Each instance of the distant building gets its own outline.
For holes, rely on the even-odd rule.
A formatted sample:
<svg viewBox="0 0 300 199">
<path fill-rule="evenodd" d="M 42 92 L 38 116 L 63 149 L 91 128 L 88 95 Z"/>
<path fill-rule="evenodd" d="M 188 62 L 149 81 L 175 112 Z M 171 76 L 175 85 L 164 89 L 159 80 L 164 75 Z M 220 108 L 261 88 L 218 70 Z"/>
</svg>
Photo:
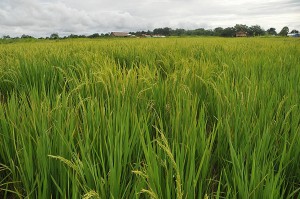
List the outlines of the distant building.
<svg viewBox="0 0 300 199">
<path fill-rule="evenodd" d="M 141 37 L 148 38 L 150 38 L 152 36 L 147 34 L 142 34 Z"/>
<path fill-rule="evenodd" d="M 151 37 L 158 38 L 165 38 L 166 36 L 158 34 L 156 34 Z"/>
<path fill-rule="evenodd" d="M 132 37 L 135 36 L 126 32 L 111 32 L 111 36 L 118 37 Z"/>
<path fill-rule="evenodd" d="M 300 33 L 291 33 L 286 35 L 289 37 L 300 37 Z"/>
<path fill-rule="evenodd" d="M 238 31 L 240 32 L 236 32 L 236 37 L 247 37 L 247 32 L 243 31 Z"/>
</svg>

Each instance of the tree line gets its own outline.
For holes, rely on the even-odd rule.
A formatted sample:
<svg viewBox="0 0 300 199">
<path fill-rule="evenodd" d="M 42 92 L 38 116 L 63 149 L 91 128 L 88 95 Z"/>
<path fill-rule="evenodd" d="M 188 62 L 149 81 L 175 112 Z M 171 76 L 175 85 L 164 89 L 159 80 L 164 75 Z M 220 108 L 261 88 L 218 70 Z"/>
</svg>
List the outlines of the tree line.
<svg viewBox="0 0 300 199">
<path fill-rule="evenodd" d="M 248 26 L 243 24 L 237 24 L 233 27 L 228 27 L 226 28 L 218 27 L 214 29 L 207 29 L 201 28 L 192 30 L 178 29 L 173 29 L 168 27 L 162 28 L 157 28 L 152 31 L 143 31 L 133 32 L 131 33 L 138 36 L 140 35 L 147 34 L 149 35 L 156 34 L 168 36 L 213 36 L 230 37 L 234 37 L 236 33 L 241 31 L 245 32 L 248 36 L 263 36 L 267 35 L 278 36 L 276 35 L 283 36 L 287 36 L 288 33 L 298 33 L 300 32 L 297 30 L 293 30 L 289 32 L 289 28 L 286 26 L 282 28 L 280 32 L 277 33 L 276 29 L 272 27 L 266 30 L 264 30 L 261 26 L 257 25 Z"/>
<path fill-rule="evenodd" d="M 95 33 L 91 35 L 81 35 L 71 34 L 68 36 L 66 36 L 60 37 L 58 33 L 53 33 L 48 37 L 39 37 L 37 38 L 33 36 L 24 34 L 22 36 L 18 37 L 11 37 L 8 35 L 3 36 L 2 38 L 5 39 L 48 39 L 52 40 L 59 39 L 78 38 L 96 38 L 105 37 L 109 37 L 110 35 L 109 33 L 103 34 Z"/>
<path fill-rule="evenodd" d="M 242 24 L 237 24 L 233 27 L 229 27 L 225 28 L 219 27 L 212 29 L 208 29 L 200 28 L 192 30 L 186 30 L 181 28 L 173 29 L 168 27 L 160 28 L 156 28 L 153 30 L 130 32 L 129 33 L 136 36 L 151 35 L 177 36 L 211 36 L 230 37 L 234 37 L 236 33 L 241 31 L 245 32 L 249 36 L 264 36 L 268 35 L 275 36 L 287 36 L 288 33 L 299 33 L 299 31 L 294 29 L 290 31 L 288 27 L 286 26 L 281 29 L 282 30 L 277 33 L 276 28 L 272 27 L 266 30 L 261 27 L 262 26 L 256 25 L 249 26 Z M 67 36 L 60 37 L 58 33 L 54 33 L 47 37 L 41 37 L 37 39 L 49 39 L 53 40 L 57 39 L 78 38 L 91 38 L 110 37 L 110 33 L 102 34 L 96 33 L 89 35 L 81 35 L 71 34 Z M 3 36 L 3 39 L 30 39 L 35 37 L 28 35 L 24 34 L 20 37 L 14 37 L 12 38 L 8 35 Z"/>
</svg>

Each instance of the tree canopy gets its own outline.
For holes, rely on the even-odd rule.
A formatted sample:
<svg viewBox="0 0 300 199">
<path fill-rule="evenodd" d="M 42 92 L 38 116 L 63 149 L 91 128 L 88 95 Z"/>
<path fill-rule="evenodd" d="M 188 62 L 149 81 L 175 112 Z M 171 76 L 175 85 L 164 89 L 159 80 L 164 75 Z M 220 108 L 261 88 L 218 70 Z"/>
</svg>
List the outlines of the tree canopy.
<svg viewBox="0 0 300 199">
<path fill-rule="evenodd" d="M 289 29 L 286 25 L 285 27 L 283 27 L 279 34 L 279 35 L 283 36 L 287 36 L 288 32 L 289 34 Z"/>
<path fill-rule="evenodd" d="M 213 29 L 198 28 L 192 30 L 188 30 L 180 28 L 173 29 L 169 27 L 160 28 L 156 28 L 152 31 L 148 30 L 147 31 L 143 30 L 142 31 L 130 32 L 130 34 L 138 36 L 147 35 L 153 35 L 176 36 L 215 36 L 228 37 L 232 37 L 236 36 L 236 33 L 241 31 L 246 33 L 248 37 L 249 36 L 277 35 L 276 28 L 272 27 L 266 30 L 263 29 L 260 25 L 256 25 L 248 26 L 244 24 L 236 24 L 235 26 L 223 28 L 224 27 L 217 27 Z M 85 35 L 81 35 L 71 34 L 68 36 L 60 37 L 58 33 L 52 33 L 50 36 L 45 38 L 41 37 L 38 39 L 56 39 L 79 38 L 92 38 L 109 37 L 110 35 L 109 33 L 103 34 L 95 33 L 87 36 Z M 289 28 L 285 25 L 279 33 L 280 36 L 286 36 L 289 32 Z M 20 39 L 35 38 L 33 36 L 23 34 Z M 298 30 L 293 29 L 290 33 L 299 33 Z M 4 39 L 8 39 L 10 38 L 9 34 L 2 37 Z M 18 37 L 15 37 L 11 39 L 18 39 Z"/>
<path fill-rule="evenodd" d="M 289 33 L 299 33 L 299 31 L 295 29 L 294 29 Z"/>
<path fill-rule="evenodd" d="M 59 37 L 58 33 L 52 33 L 50 37 L 50 39 L 59 39 Z"/>
<path fill-rule="evenodd" d="M 267 32 L 269 35 L 277 35 L 276 29 L 272 27 L 268 29 Z"/>
</svg>

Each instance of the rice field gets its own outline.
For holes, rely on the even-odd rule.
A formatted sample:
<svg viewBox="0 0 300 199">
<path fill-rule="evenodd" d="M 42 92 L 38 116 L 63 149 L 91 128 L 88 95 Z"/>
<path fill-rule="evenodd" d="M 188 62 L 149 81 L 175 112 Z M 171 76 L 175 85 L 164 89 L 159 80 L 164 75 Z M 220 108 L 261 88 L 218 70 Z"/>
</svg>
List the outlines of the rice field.
<svg viewBox="0 0 300 199">
<path fill-rule="evenodd" d="M 85 198 L 130 198 L 201 198 L 265 198 L 300 198 L 300 40 L 291 38 L 198 38 L 127 39 L 84 39 L 6 43 L 0 45 L 0 198 Z"/>
</svg>

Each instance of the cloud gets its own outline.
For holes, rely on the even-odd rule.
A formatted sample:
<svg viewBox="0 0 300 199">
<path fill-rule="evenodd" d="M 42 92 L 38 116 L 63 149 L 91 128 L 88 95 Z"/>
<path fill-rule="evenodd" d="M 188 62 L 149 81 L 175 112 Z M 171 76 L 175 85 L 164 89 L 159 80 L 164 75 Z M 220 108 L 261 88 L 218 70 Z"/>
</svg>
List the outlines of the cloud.
<svg viewBox="0 0 300 199">
<path fill-rule="evenodd" d="M 56 32 L 62 35 L 75 34 L 91 34 L 97 32 L 146 30 L 161 27 L 183 28 L 190 29 L 203 27 L 208 28 L 233 26 L 238 23 L 250 25 L 258 24 L 266 28 L 273 26 L 278 30 L 286 25 L 293 29 L 300 29 L 299 19 L 300 3 L 298 0 L 266 0 L 262 4 L 260 0 L 247 0 L 243 1 L 237 0 L 205 0 L 201 1 L 193 0 L 165 0 L 161 1 L 155 0 L 130 0 L 126 1 L 122 0 L 92 0 L 88 1 L 70 0 L 55 1 L 45 0 L 1 0 L 0 5 L 0 36 L 6 34 L 14 36 L 19 36 L 22 34 L 29 34 L 35 36 L 48 36 L 52 33 Z"/>
<path fill-rule="evenodd" d="M 44 2 L 40 2 L 32 0 L 26 0 L 19 4 L 14 1 L 5 4 L 1 6 L 0 13 L 1 22 L 0 25 L 1 29 L 7 30 L 11 32 L 19 34 L 22 31 L 27 34 L 49 34 L 54 32 L 65 33 L 90 33 L 102 31 L 108 31 L 112 29 L 122 29 L 127 30 L 137 28 L 143 20 L 132 16 L 130 13 L 122 11 L 106 11 L 90 12 L 70 7 L 63 3 L 58 2 L 54 3 Z"/>
</svg>

